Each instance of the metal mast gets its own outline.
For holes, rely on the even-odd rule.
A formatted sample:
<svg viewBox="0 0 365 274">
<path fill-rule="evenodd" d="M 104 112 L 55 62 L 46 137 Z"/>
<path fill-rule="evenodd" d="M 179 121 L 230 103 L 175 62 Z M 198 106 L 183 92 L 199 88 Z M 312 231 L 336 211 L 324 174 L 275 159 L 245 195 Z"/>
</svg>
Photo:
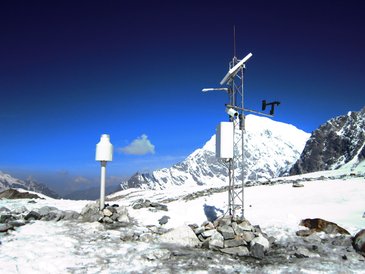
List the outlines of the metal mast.
<svg viewBox="0 0 365 274">
<path fill-rule="evenodd" d="M 235 109 L 239 113 L 237 117 L 229 117 L 229 120 L 234 123 L 233 142 L 234 146 L 233 158 L 228 160 L 228 175 L 229 179 L 228 196 L 228 214 L 235 217 L 239 214 L 241 218 L 244 218 L 244 180 L 245 176 L 244 167 L 244 141 L 245 125 L 244 102 L 244 76 L 245 64 L 242 64 L 231 78 L 225 83 L 223 78 L 221 85 L 228 84 L 229 103 L 228 107 Z M 235 55 L 230 63 L 230 72 L 239 62 Z M 241 174 L 235 175 L 235 171 L 240 170 Z"/>
<path fill-rule="evenodd" d="M 252 53 L 250 53 L 240 60 L 236 58 L 235 37 L 235 27 L 234 29 L 234 55 L 232 60 L 229 64 L 229 70 L 220 83 L 221 85 L 227 87 L 215 88 L 205 88 L 201 90 L 205 92 L 217 90 L 227 92 L 229 96 L 229 102 L 226 106 L 226 111 L 229 116 L 229 121 L 233 123 L 233 156 L 231 155 L 227 158 L 219 156 L 227 165 L 228 169 L 229 184 L 228 191 L 228 209 L 227 213 L 231 216 L 235 218 L 239 217 L 244 219 L 245 208 L 244 207 L 244 190 L 245 168 L 244 142 L 245 128 L 245 111 L 271 117 L 274 115 L 274 108 L 281 103 L 278 101 L 270 102 L 262 101 L 262 110 L 264 111 L 267 106 L 271 106 L 270 114 L 266 114 L 261 112 L 245 108 L 244 101 L 244 75 L 246 62 L 252 57 Z M 235 171 L 241 172 L 236 175 Z"/>
</svg>

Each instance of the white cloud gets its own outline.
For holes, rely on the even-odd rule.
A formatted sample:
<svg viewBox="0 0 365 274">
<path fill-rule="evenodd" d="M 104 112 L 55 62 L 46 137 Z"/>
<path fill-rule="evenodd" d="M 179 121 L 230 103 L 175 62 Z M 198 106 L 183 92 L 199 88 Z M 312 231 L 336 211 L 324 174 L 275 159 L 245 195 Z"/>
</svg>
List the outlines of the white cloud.
<svg viewBox="0 0 365 274">
<path fill-rule="evenodd" d="M 148 153 L 154 154 L 155 152 L 155 147 L 149 140 L 147 135 L 143 134 L 139 137 L 138 137 L 134 140 L 128 145 L 124 147 L 120 148 L 118 148 L 118 151 L 125 154 L 136 155 L 141 155 L 150 154 Z"/>
</svg>

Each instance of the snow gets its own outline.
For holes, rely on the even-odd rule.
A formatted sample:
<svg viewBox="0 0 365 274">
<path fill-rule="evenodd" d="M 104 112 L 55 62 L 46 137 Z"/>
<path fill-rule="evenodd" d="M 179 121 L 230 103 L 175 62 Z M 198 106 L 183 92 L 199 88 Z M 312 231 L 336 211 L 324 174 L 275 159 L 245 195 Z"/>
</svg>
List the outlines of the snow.
<svg viewBox="0 0 365 274">
<path fill-rule="evenodd" d="M 363 273 L 365 263 L 352 260 L 324 259 L 319 258 L 303 259 L 298 265 L 292 264 L 253 265 L 216 253 L 198 249 L 187 259 L 183 256 L 172 256 L 170 260 L 161 260 L 159 256 L 180 251 L 177 247 L 170 248 L 158 243 L 130 242 L 121 242 L 119 230 L 106 230 L 100 223 L 86 223 L 74 221 L 36 221 L 17 229 L 6 236 L 0 236 L 0 264 L 2 273 L 143 273 L 211 273 L 222 272 L 229 273 L 240 272 L 275 273 L 313 273 L 320 272 Z M 317 173 L 276 179 L 289 182 L 295 179 L 310 180 L 302 183 L 304 187 L 294 189 L 290 183 L 249 187 L 245 189 L 245 217 L 253 224 L 257 224 L 268 234 L 275 237 L 278 242 L 299 241 L 294 232 L 302 228 L 298 225 L 301 219 L 318 217 L 334 222 L 348 230 L 353 235 L 365 226 L 365 220 L 362 216 L 365 210 L 365 179 L 361 177 L 350 177 L 338 178 L 339 171 Z M 139 222 L 139 226 L 158 225 L 158 220 L 164 215 L 171 217 L 165 228 L 174 228 L 193 223 L 200 224 L 207 219 L 204 213 L 204 204 L 227 210 L 227 192 L 215 192 L 206 186 L 174 187 L 164 190 L 153 190 L 130 189 L 108 196 L 112 203 L 128 206 L 129 214 Z M 59 200 L 47 198 L 43 200 L 36 200 L 36 204 L 28 203 L 30 199 L 18 200 L 0 200 L 0 205 L 13 209 L 24 206 L 29 209 L 33 207 L 54 206 L 62 210 L 75 210 L 80 212 L 82 208 L 88 201 Z M 135 210 L 130 206 L 140 198 L 163 203 L 168 206 L 168 211 L 151 211 L 145 208 Z M 190 194 L 195 194 L 200 197 L 188 199 Z M 320 177 L 327 173 L 327 178 Z"/>
<path fill-rule="evenodd" d="M 279 176 L 288 170 L 296 161 L 300 156 L 308 139 L 311 135 L 289 124 L 274 121 L 268 118 L 251 115 L 247 115 L 246 120 L 246 129 L 244 134 L 245 154 L 245 178 L 249 180 L 255 180 L 259 178 L 271 178 Z M 137 180 L 137 187 L 147 189 L 161 189 L 168 188 L 174 185 L 180 185 L 184 184 L 188 187 L 196 185 L 221 184 L 226 183 L 227 167 L 217 160 L 215 156 L 215 149 L 216 137 L 214 134 L 210 139 L 203 147 L 196 150 L 183 161 L 170 168 L 165 168 L 154 171 L 150 174 L 146 174 L 134 176 L 129 180 L 133 186 Z M 241 179 L 242 170 L 240 165 L 241 157 L 238 157 L 237 165 L 235 169 L 235 176 L 237 180 Z M 236 129 L 235 136 L 235 142 L 240 143 L 241 137 L 241 131 Z M 235 151 L 235 155 L 242 155 L 242 149 L 239 144 L 238 151 Z"/>
</svg>

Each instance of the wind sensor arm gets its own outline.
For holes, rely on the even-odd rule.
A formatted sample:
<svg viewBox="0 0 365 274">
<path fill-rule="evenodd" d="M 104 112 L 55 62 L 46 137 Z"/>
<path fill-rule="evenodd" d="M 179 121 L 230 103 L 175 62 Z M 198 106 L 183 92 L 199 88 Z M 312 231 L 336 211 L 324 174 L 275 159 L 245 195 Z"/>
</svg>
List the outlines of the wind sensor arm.
<svg viewBox="0 0 365 274">
<path fill-rule="evenodd" d="M 225 76 L 220 83 L 222 85 L 226 83 L 231 81 L 236 75 L 241 67 L 252 57 L 252 53 L 250 53 L 243 58 L 243 59 L 230 69 L 226 75 Z"/>
<path fill-rule="evenodd" d="M 279 106 L 280 104 L 280 102 L 279 101 L 275 101 L 270 103 L 267 103 L 266 100 L 263 100 L 262 103 L 262 111 L 264 111 L 265 110 L 267 106 L 271 106 L 270 113 L 270 115 L 274 115 L 275 106 Z"/>
</svg>

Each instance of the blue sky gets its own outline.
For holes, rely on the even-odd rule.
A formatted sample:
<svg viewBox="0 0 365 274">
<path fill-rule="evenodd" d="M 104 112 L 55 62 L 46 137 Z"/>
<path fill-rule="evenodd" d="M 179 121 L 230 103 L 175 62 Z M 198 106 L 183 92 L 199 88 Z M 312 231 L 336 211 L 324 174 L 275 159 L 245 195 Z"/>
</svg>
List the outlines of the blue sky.
<svg viewBox="0 0 365 274">
<path fill-rule="evenodd" d="M 0 170 L 24 178 L 29 176 L 60 189 L 97 184 L 100 165 L 94 161 L 95 147 L 102 133 L 110 134 L 115 150 L 114 161 L 108 165 L 108 175 L 113 177 L 110 181 L 116 182 L 131 175 L 138 170 L 144 171 L 169 166 L 181 160 L 201 146 L 214 134 L 217 123 L 226 119 L 224 108 L 227 98 L 223 93 L 201 93 L 203 87 L 217 87 L 228 70 L 228 64 L 233 56 L 232 28 L 236 25 L 237 57 L 242 58 L 251 51 L 254 55 L 247 64 L 245 90 L 247 108 L 260 109 L 261 99 L 282 101 L 274 119 L 288 123 L 310 132 L 332 117 L 361 109 L 365 104 L 365 32 L 365 4 L 361 1 L 178 1 L 46 1 L 10 1 L 0 3 Z M 133 155 L 125 149 L 136 140 L 146 148 L 146 155 Z"/>
</svg>

